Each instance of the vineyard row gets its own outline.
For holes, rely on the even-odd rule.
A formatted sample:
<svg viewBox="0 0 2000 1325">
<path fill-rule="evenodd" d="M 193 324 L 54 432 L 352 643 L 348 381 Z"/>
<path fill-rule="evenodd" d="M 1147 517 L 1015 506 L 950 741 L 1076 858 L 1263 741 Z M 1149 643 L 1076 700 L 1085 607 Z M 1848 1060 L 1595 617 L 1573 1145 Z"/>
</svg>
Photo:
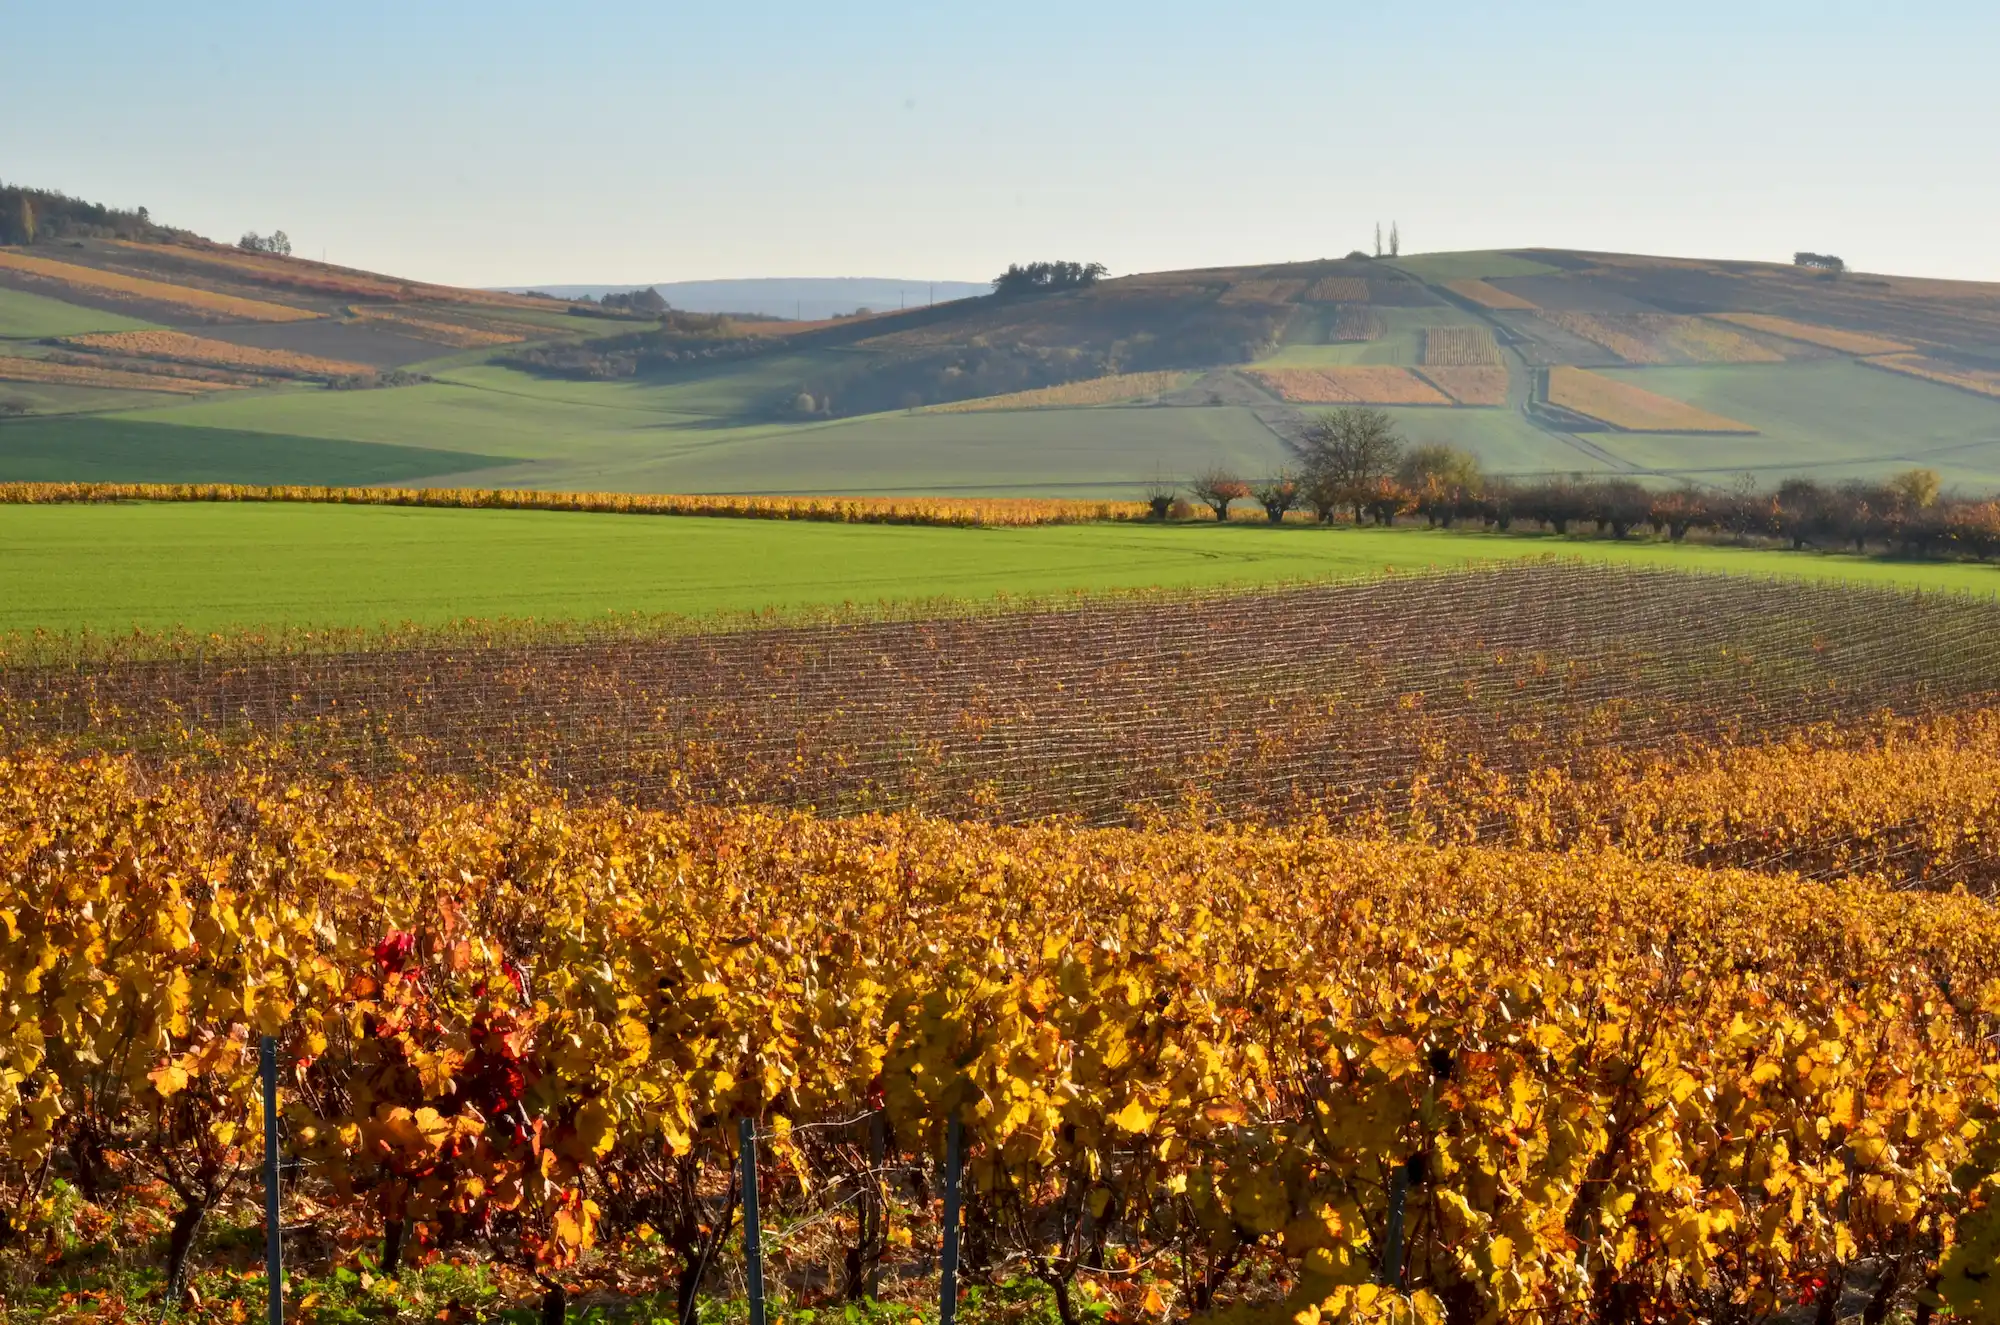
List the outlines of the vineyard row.
<svg viewBox="0 0 2000 1325">
<path fill-rule="evenodd" d="M 841 812 L 904 808 L 1014 822 L 1056 814 L 1107 824 L 1175 806 L 1268 817 L 1406 820 L 1419 792 L 1484 776 L 1595 769 L 1612 756 L 1670 755 L 1692 743 L 1770 741 L 1819 723 L 1855 724 L 1884 713 L 1923 718 L 1978 707 L 2000 694 L 2000 604 L 1985 599 L 1546 562 L 1279 591 L 1098 602 L 1054 610 L 546 644 L 474 641 L 356 652 L 256 654 L 0 668 L 0 731 L 108 749 L 168 753 L 257 740 L 308 767 L 494 775 L 533 766 L 556 786 L 664 807 L 746 802 Z"/>
</svg>

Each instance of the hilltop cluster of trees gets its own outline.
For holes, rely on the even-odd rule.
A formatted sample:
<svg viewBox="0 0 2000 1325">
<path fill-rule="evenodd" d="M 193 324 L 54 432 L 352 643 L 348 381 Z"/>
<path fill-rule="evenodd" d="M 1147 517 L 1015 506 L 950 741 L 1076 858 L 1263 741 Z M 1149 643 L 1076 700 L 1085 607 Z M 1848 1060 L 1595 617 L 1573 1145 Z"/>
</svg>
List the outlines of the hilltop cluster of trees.
<svg viewBox="0 0 2000 1325">
<path fill-rule="evenodd" d="M 1103 264 L 1058 261 L 1029 263 L 1025 266 L 1014 264 L 994 280 L 995 294 L 1010 295 L 1049 292 L 1084 288 L 1095 284 L 1108 270 Z"/>
<path fill-rule="evenodd" d="M 58 191 L 37 189 L 0 183 L 0 244 L 15 245 L 70 238 L 111 237 L 130 239 L 170 239 L 183 234 L 154 223 L 145 207 L 128 210 L 112 208 L 70 197 Z"/>
<path fill-rule="evenodd" d="M 290 256 L 294 249 L 285 231 L 277 230 L 268 236 L 260 236 L 255 231 L 247 232 L 238 240 L 237 248 L 250 252 L 283 256 Z"/>
<path fill-rule="evenodd" d="M 1845 271 L 1845 264 L 1843 259 L 1835 255 L 1801 251 L 1794 254 L 1794 265 L 1804 268 L 1826 272 L 1837 275 Z"/>
<path fill-rule="evenodd" d="M 650 316 L 659 316 L 671 311 L 667 300 L 650 286 L 641 289 L 620 293 L 607 293 L 597 300 L 584 299 L 579 302 L 594 302 L 604 309 Z"/>
<path fill-rule="evenodd" d="M 1332 412 L 1315 419 L 1295 445 L 1298 467 L 1261 482 L 1248 482 L 1219 469 L 1200 476 L 1188 485 L 1189 494 L 1225 520 L 1234 502 L 1254 499 L 1274 524 L 1296 509 L 1311 511 L 1322 523 L 1343 519 L 1387 525 L 1414 514 L 1436 528 L 1468 523 L 1503 531 L 1530 524 L 1560 534 L 1590 530 L 1622 539 L 1642 529 L 1678 542 L 1694 531 L 1747 539 L 1780 540 L 1797 549 L 1880 549 L 1911 556 L 1964 555 L 1984 560 L 2000 553 L 2000 499 L 1947 497 L 1934 470 L 1912 469 L 1881 482 L 1854 480 L 1830 485 L 1798 477 L 1766 489 L 1744 482 L 1726 490 L 1654 489 L 1628 479 L 1551 478 L 1527 483 L 1485 476 L 1474 455 L 1445 445 L 1407 445 L 1383 411 L 1357 408 Z M 1167 518 L 1177 498 L 1173 490 L 1158 485 L 1149 494 L 1156 518 Z"/>
</svg>

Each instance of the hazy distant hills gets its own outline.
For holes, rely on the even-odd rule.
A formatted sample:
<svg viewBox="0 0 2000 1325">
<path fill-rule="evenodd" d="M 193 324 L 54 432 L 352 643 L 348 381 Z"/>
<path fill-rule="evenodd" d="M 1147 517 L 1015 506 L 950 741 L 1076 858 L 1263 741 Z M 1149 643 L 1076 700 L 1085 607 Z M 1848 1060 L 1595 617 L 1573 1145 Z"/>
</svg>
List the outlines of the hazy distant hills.
<svg viewBox="0 0 2000 1325">
<path fill-rule="evenodd" d="M 545 296 L 621 287 L 552 287 L 539 296 L 457 289 L 143 230 L 136 216 L 99 223 L 93 214 L 56 238 L 0 247 L 0 478 L 511 486 L 669 492 L 1135 494 L 1221 466 L 1245 476 L 1271 475 L 1292 459 L 1286 444 L 1323 409 L 1362 404 L 1386 410 L 1406 440 L 1470 451 L 1490 474 L 1620 476 L 1664 485 L 1872 478 L 1921 466 L 1964 493 L 2000 491 L 2000 287 L 1766 263 L 1547 250 L 1510 250 L 1155 272 L 1059 291 L 989 297 L 978 283 L 848 278 L 673 282 L 654 287 L 682 313 L 653 317 Z"/>
<path fill-rule="evenodd" d="M 850 314 L 864 308 L 879 312 L 989 294 L 991 283 L 877 278 L 757 278 L 724 280 L 665 282 L 651 286 L 677 310 L 699 313 L 752 313 L 778 317 L 814 320 Z M 539 285 L 507 288 L 513 292 L 536 291 L 565 298 L 593 298 L 645 288 L 639 285 Z"/>
</svg>

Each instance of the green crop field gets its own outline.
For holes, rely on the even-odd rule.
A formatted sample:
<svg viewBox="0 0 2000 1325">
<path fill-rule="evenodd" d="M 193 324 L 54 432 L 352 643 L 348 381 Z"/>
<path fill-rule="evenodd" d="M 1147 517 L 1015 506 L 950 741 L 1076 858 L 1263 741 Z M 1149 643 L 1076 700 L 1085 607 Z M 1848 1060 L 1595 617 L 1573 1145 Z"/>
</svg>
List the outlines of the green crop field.
<svg viewBox="0 0 2000 1325">
<path fill-rule="evenodd" d="M 424 448 L 206 427 L 168 427 L 128 414 L 111 417 L 37 417 L 0 421 L 0 481 L 203 482 L 368 485 L 402 484 L 491 459 Z"/>
<path fill-rule="evenodd" d="M 113 313 L 104 312 L 26 292 L 0 287 L 0 339 L 32 339 L 55 336 L 68 336 L 98 332 L 151 329 L 154 324 Z"/>
<path fill-rule="evenodd" d="M 1427 282 L 1469 279 L 1484 279 L 1555 274 L 1560 268 L 1509 253 L 1473 251 L 1422 255 L 1389 259 L 1389 265 L 1399 268 Z"/>
<path fill-rule="evenodd" d="M 728 403 L 755 389 L 724 375 L 665 384 L 552 382 L 491 368 L 453 371 L 448 381 L 386 392 L 291 391 L 213 398 L 121 416 L 151 423 L 421 448 L 438 458 L 426 477 L 452 483 L 623 491 L 1131 495 L 1157 472 L 1176 478 L 1221 462 L 1257 474 L 1277 469 L 1286 456 L 1275 434 L 1241 408 L 1044 410 L 1030 413 L 890 414 L 804 423 L 732 423 Z"/>
<path fill-rule="evenodd" d="M 2000 486 L 2000 403 L 1952 388 L 1904 377 L 1844 359 L 1804 363 L 1603 370 L 1611 376 L 1757 427 L 1758 436 L 1733 438 L 1597 434 L 1592 439 L 1608 451 L 1650 470 L 1709 479 L 1750 471 L 1765 483 L 1796 474 L 1831 480 L 1917 466 L 1936 469 L 1946 482 L 1978 491 Z"/>
<path fill-rule="evenodd" d="M 32 382 L 0 381 L 0 399 L 26 406 L 26 413 L 37 418 L 56 416 L 144 409 L 156 406 L 162 399 L 159 393 Z M 16 413 L 12 408 L 2 412 L 11 417 Z"/>
<path fill-rule="evenodd" d="M 392 390 L 343 392 L 308 389 L 229 393 L 60 424 L 60 447 L 26 462 L 0 429 L 0 477 L 234 478 L 240 481 L 425 482 L 623 491 L 1131 495 L 1156 475 L 1178 480 L 1217 464 L 1251 475 L 1272 472 L 1289 458 L 1277 435 L 1246 408 L 1228 407 L 1063 409 L 965 414 L 891 413 L 828 421 L 776 422 L 755 417 L 751 406 L 801 370 L 774 360 L 662 381 L 554 382 L 491 366 L 453 367 L 434 383 Z M 1796 473 L 1835 478 L 1925 464 L 1966 490 L 2000 487 L 2000 403 L 1841 360 L 1797 364 L 1615 369 L 1606 372 L 1759 428 L 1750 439 L 1601 433 L 1575 438 L 1536 426 L 1515 409 L 1392 409 L 1408 440 L 1444 442 L 1476 452 L 1489 472 L 1514 475 L 1624 471 L 1657 478 L 1720 482 L 1745 471 L 1770 479 Z M 1287 347 L 1268 363 L 1303 364 L 1405 358 L 1403 350 L 1377 344 Z M 146 451 L 159 462 L 142 474 L 131 471 L 130 426 L 162 439 L 184 429 L 203 439 Z M 268 445 L 219 450 L 208 441 L 217 435 L 269 434 Z M 255 470 L 216 468 L 224 455 L 256 462 Z M 181 456 L 195 466 L 180 473 L 162 470 Z M 302 438 L 348 445 L 305 448 Z M 1412 324 L 1425 310 L 1394 310 Z"/>
<path fill-rule="evenodd" d="M 1570 437 L 1538 428 L 1518 411 L 1506 409 L 1438 408 L 1404 407 L 1385 410 L 1396 422 L 1400 433 L 1412 444 L 1447 444 L 1476 454 L 1487 473 L 1516 476 L 1563 474 L 1608 475 L 1612 469 L 1600 456 L 1578 446 Z"/>
<path fill-rule="evenodd" d="M 114 506 L 0 507 L 0 630 L 121 631 L 132 628 L 433 623 L 468 617 L 582 620 L 613 613 L 707 614 L 849 603 L 1058 595 L 1081 591 L 1274 583 L 1552 554 L 1740 573 L 1843 578 L 1985 592 L 2000 589 L 2000 569 L 1967 565 L 1921 565 L 1841 556 L 1447 532 L 1258 526 L 1082 526 L 1005 530 L 786 523 L 748 520 L 336 506 L 131 504 Z"/>
</svg>

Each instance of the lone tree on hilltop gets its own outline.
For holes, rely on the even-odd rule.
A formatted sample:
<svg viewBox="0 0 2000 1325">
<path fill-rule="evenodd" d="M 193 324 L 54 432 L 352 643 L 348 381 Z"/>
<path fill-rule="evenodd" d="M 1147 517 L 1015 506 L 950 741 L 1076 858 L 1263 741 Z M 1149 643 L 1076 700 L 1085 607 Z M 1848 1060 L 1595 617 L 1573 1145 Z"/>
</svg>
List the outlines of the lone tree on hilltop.
<svg viewBox="0 0 2000 1325">
<path fill-rule="evenodd" d="M 1353 508 L 1357 522 L 1381 483 L 1392 476 L 1402 457 L 1402 444 L 1392 418 L 1380 409 L 1352 407 L 1321 414 L 1308 425 L 1299 441 L 1292 445 L 1302 464 L 1311 502 L 1322 514 L 1335 504 Z"/>
<path fill-rule="evenodd" d="M 1014 264 L 994 280 L 995 293 L 1001 295 L 1041 293 L 1083 288 L 1093 285 L 1109 271 L 1104 264 L 1057 261 L 1029 263 L 1025 266 Z"/>
</svg>

